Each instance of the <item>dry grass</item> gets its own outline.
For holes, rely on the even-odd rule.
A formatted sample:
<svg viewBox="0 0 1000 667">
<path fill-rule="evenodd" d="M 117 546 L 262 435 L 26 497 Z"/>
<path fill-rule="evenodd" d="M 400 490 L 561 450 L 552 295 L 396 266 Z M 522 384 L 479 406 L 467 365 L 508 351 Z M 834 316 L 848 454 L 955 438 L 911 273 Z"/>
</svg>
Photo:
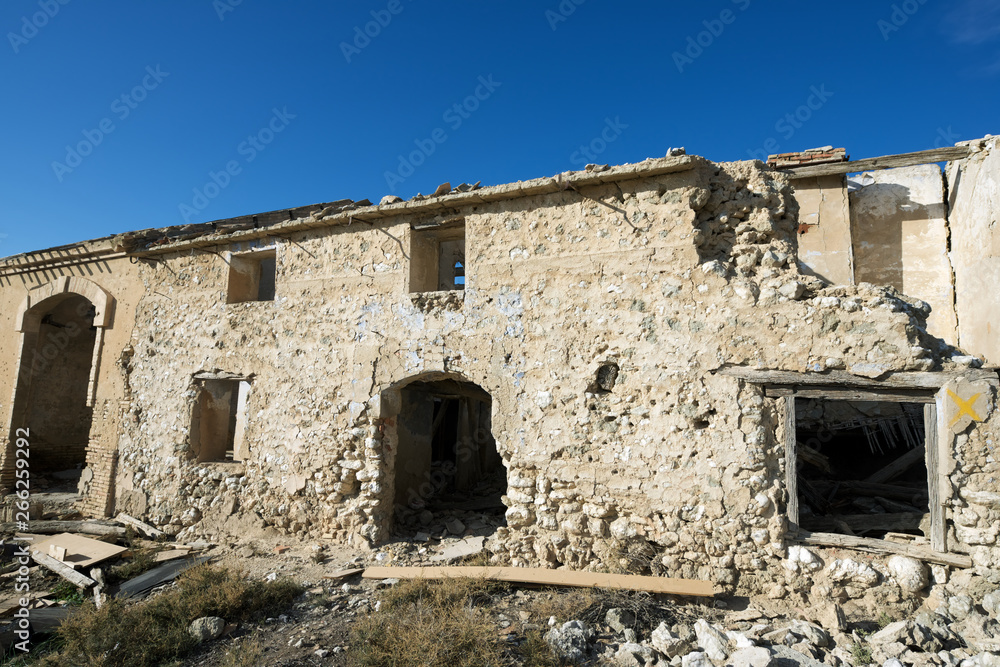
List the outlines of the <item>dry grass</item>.
<svg viewBox="0 0 1000 667">
<path fill-rule="evenodd" d="M 553 657 L 540 632 L 529 633 L 518 646 L 503 639 L 491 613 L 497 602 L 497 595 L 507 590 L 507 584 L 474 579 L 450 579 L 435 581 L 417 579 L 405 581 L 383 591 L 380 596 L 380 611 L 357 621 L 351 631 L 349 663 L 352 667 L 498 667 L 517 664 L 532 667 L 558 667 L 559 663 Z"/>
<path fill-rule="evenodd" d="M 299 585 L 289 580 L 270 582 L 250 581 L 240 572 L 209 566 L 200 566 L 188 571 L 179 578 L 175 587 L 147 601 L 133 604 L 112 599 L 97 610 L 90 601 L 61 625 L 58 634 L 63 646 L 58 655 L 49 657 L 45 665 L 86 665 L 90 667 L 150 667 L 184 654 L 196 645 L 186 629 L 194 619 L 205 616 L 219 616 L 229 621 L 245 621 L 286 608 L 303 591 Z"/>
<path fill-rule="evenodd" d="M 598 592 L 594 589 L 580 588 L 578 589 L 551 589 L 534 598 L 528 606 L 527 611 L 540 622 L 546 623 L 550 617 L 555 617 L 559 624 L 569 621 L 578 619 L 598 601 Z"/>
</svg>

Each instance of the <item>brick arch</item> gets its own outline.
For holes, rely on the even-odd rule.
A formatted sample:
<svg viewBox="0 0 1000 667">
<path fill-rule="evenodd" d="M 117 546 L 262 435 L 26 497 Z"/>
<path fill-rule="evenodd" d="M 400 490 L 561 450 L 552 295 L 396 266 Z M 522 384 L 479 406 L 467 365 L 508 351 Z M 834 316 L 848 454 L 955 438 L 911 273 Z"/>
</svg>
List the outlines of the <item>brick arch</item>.
<svg viewBox="0 0 1000 667">
<path fill-rule="evenodd" d="M 95 307 L 94 326 L 101 328 L 110 327 L 115 303 L 114 297 L 96 283 L 81 277 L 62 276 L 54 280 L 31 290 L 20 305 L 15 321 L 16 330 L 20 332 L 29 332 L 38 331 L 41 319 L 47 307 L 42 307 L 44 303 L 54 298 L 78 295 L 88 299 Z"/>
</svg>

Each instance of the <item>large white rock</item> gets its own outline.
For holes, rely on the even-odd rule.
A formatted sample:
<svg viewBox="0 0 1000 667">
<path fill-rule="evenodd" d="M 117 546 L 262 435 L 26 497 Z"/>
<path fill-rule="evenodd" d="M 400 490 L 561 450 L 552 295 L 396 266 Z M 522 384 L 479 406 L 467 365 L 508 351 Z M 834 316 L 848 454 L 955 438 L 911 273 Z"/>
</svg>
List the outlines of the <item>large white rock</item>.
<svg viewBox="0 0 1000 667">
<path fill-rule="evenodd" d="M 650 642 L 655 649 L 666 657 L 671 658 L 685 654 L 691 650 L 691 646 L 689 642 L 673 634 L 666 623 L 661 623 L 657 628 L 652 631 L 650 638 Z"/>
<path fill-rule="evenodd" d="M 888 559 L 888 568 L 893 578 L 903 591 L 910 593 L 915 593 L 924 589 L 929 584 L 929 571 L 926 564 L 916 559 L 900 555 L 894 555 Z"/>
<path fill-rule="evenodd" d="M 856 562 L 852 559 L 838 559 L 833 561 L 827 569 L 828 574 L 831 580 L 840 583 L 851 583 L 866 586 L 873 586 L 877 584 L 880 577 L 877 571 L 865 564 Z"/>
</svg>

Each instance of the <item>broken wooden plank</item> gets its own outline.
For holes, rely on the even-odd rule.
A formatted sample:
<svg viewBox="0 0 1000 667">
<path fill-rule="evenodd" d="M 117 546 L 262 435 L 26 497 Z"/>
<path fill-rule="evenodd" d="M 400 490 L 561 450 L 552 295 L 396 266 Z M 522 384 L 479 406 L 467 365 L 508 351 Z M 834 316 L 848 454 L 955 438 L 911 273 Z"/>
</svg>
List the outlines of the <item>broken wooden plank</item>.
<svg viewBox="0 0 1000 667">
<path fill-rule="evenodd" d="M 885 483 L 890 481 L 904 472 L 917 463 L 923 460 L 925 455 L 925 446 L 920 446 L 906 452 L 881 469 L 866 478 L 863 481 L 873 483 Z"/>
<path fill-rule="evenodd" d="M 846 162 L 832 163 L 816 165 L 806 165 L 799 167 L 781 167 L 789 172 L 792 179 L 798 179 L 834 175 L 893 168 L 956 160 L 968 157 L 971 151 L 970 146 L 953 146 L 908 153 L 870 158 Z"/>
<path fill-rule="evenodd" d="M 838 529 L 841 521 L 851 528 L 852 533 L 856 533 L 877 530 L 890 531 L 897 530 L 911 530 L 918 529 L 926 514 L 918 512 L 919 513 L 891 513 L 815 516 L 801 517 L 799 522 L 802 527 L 808 530 L 828 531 Z"/>
<path fill-rule="evenodd" d="M 127 548 L 78 535 L 67 533 L 61 533 L 32 545 L 32 549 L 36 549 L 54 557 L 72 568 L 85 568 L 120 555 L 127 550 Z M 49 550 L 53 547 L 57 550 L 65 550 L 64 556 L 59 558 Z"/>
<path fill-rule="evenodd" d="M 430 567 L 372 567 L 365 570 L 362 576 L 367 579 L 382 579 L 395 578 L 404 579 L 481 578 L 490 580 L 563 587 L 586 587 L 645 591 L 655 593 L 707 597 L 714 596 L 714 585 L 709 581 L 633 575 L 628 575 L 534 568 L 474 566 L 434 566 Z"/>
<path fill-rule="evenodd" d="M 811 546 L 838 547 L 883 554 L 887 553 L 904 555 L 928 562 L 962 568 L 970 568 L 974 565 L 971 557 L 964 555 L 937 551 L 930 547 L 898 543 L 890 541 L 828 533 L 813 533 L 801 531 L 790 538 L 792 542 Z"/>
<path fill-rule="evenodd" d="M 181 560 L 170 561 L 130 580 L 121 584 L 116 595 L 117 598 L 143 597 L 156 587 L 165 583 L 170 582 L 186 570 L 209 561 L 211 556 L 200 557 Z"/>
<path fill-rule="evenodd" d="M 757 369 L 744 366 L 724 366 L 715 371 L 720 374 L 741 379 L 761 385 L 802 386 L 830 386 L 834 388 L 853 387 L 899 389 L 924 389 L 937 390 L 955 378 L 966 377 L 971 381 L 987 381 L 994 385 L 998 384 L 998 375 L 996 370 L 966 368 L 956 372 L 927 372 L 919 371 L 889 372 L 883 377 L 877 380 L 853 374 L 847 371 L 831 370 L 823 372 L 801 372 Z"/>
<path fill-rule="evenodd" d="M 136 519 L 125 513 L 120 513 L 116 516 L 116 520 L 122 523 L 132 526 L 147 536 L 153 538 L 164 536 L 164 532 L 140 520 Z"/>
<path fill-rule="evenodd" d="M 75 585 L 82 588 L 88 588 L 97 582 L 74 570 L 67 565 L 35 549 L 32 553 L 32 559 L 38 564 L 43 566 L 66 579 Z"/>
<path fill-rule="evenodd" d="M 40 534 L 77 533 L 104 536 L 124 537 L 126 531 L 124 527 L 112 522 L 95 520 L 77 521 L 43 521 L 29 521 L 27 527 L 28 532 Z M 0 532 L 24 531 L 25 527 L 22 523 L 2 523 L 0 527 Z"/>
<path fill-rule="evenodd" d="M 348 578 L 365 572 L 364 568 L 350 568 L 348 569 L 344 569 L 327 574 L 322 577 L 326 579 L 339 580 Z"/>
<path fill-rule="evenodd" d="M 190 550 L 182 549 L 170 549 L 155 553 L 153 556 L 153 562 L 165 562 L 179 558 L 187 557 L 191 552 Z"/>
</svg>

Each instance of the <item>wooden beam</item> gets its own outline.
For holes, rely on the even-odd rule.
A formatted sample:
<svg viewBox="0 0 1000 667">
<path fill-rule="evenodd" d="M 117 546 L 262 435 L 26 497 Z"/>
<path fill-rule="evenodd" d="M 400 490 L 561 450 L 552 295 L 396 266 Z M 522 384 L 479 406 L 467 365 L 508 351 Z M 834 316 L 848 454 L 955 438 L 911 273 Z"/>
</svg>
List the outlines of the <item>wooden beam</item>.
<svg viewBox="0 0 1000 667">
<path fill-rule="evenodd" d="M 950 480 L 940 474 L 940 446 L 938 432 L 938 413 L 936 405 L 927 405 L 924 409 L 925 443 L 925 461 L 927 469 L 929 498 L 928 506 L 931 517 L 931 547 L 938 551 L 947 551 L 946 539 L 945 509 L 942 497 L 941 484 L 950 484 Z"/>
<path fill-rule="evenodd" d="M 88 588 L 97 582 L 76 571 L 67 565 L 49 556 L 38 551 L 32 551 L 32 559 L 37 563 L 61 576 L 80 588 Z"/>
<path fill-rule="evenodd" d="M 534 568 L 466 566 L 438 566 L 434 567 L 372 567 L 365 570 L 362 576 L 367 579 L 406 579 L 481 578 L 490 580 L 563 587 L 587 587 L 644 591 L 648 592 L 690 596 L 709 597 L 714 596 L 714 586 L 710 581 L 633 575 L 627 575 Z"/>
<path fill-rule="evenodd" d="M 786 506 L 787 519 L 792 527 L 797 527 L 799 518 L 798 481 L 797 461 L 796 416 L 795 396 L 790 396 L 779 400 L 778 404 L 779 412 L 779 419 L 784 428 L 784 443 L 786 491 L 788 496 Z"/>
<path fill-rule="evenodd" d="M 996 386 L 1000 381 L 996 369 L 966 369 L 954 372 L 888 372 L 883 378 L 876 380 L 843 371 L 831 370 L 821 373 L 812 373 L 777 370 L 766 370 L 751 368 L 744 366 L 724 366 L 715 371 L 719 374 L 737 378 L 750 382 L 763 385 L 806 386 L 827 386 L 835 388 L 856 387 L 871 389 L 924 389 L 936 391 L 952 380 L 963 376 L 972 381 L 987 381 Z"/>
<path fill-rule="evenodd" d="M 891 513 L 815 516 L 803 517 L 801 521 L 803 527 L 809 530 L 827 531 L 839 529 L 841 522 L 849 526 L 852 532 L 857 533 L 876 530 L 881 531 L 893 531 L 918 529 L 922 520 L 926 515 L 920 512 L 915 513 Z"/>
<path fill-rule="evenodd" d="M 863 481 L 873 483 L 885 483 L 897 477 L 918 462 L 924 459 L 926 447 L 922 445 L 908 451 L 868 477 Z"/>
<path fill-rule="evenodd" d="M 78 533 L 102 536 L 125 537 L 125 528 L 112 522 L 92 520 L 88 521 L 52 521 L 40 520 L 28 522 L 27 529 L 19 523 L 6 523 L 0 524 L 0 532 L 10 532 L 15 531 L 39 534 Z"/>
<path fill-rule="evenodd" d="M 930 547 L 899 543 L 889 541 L 827 533 L 817 533 L 801 532 L 796 536 L 792 536 L 791 542 L 812 546 L 835 547 L 848 548 L 875 553 L 904 555 L 928 562 L 962 568 L 970 568 L 974 565 L 971 557 L 965 555 L 939 552 Z"/>
<path fill-rule="evenodd" d="M 954 146 L 908 153 L 870 158 L 846 162 L 832 163 L 786 168 L 782 169 L 788 171 L 792 179 L 801 179 L 910 166 L 962 159 L 968 157 L 972 150 L 967 146 Z"/>
<path fill-rule="evenodd" d="M 881 391 L 827 386 L 819 387 L 783 386 L 766 386 L 765 395 L 769 397 L 794 396 L 798 398 L 852 401 L 919 403 L 929 404 L 935 402 L 935 395 L 930 389 L 893 389 Z"/>
<path fill-rule="evenodd" d="M 124 513 L 119 513 L 116 518 L 117 521 L 132 526 L 144 534 L 148 537 L 155 538 L 165 535 L 163 532 L 144 522 L 134 518 Z"/>
</svg>

